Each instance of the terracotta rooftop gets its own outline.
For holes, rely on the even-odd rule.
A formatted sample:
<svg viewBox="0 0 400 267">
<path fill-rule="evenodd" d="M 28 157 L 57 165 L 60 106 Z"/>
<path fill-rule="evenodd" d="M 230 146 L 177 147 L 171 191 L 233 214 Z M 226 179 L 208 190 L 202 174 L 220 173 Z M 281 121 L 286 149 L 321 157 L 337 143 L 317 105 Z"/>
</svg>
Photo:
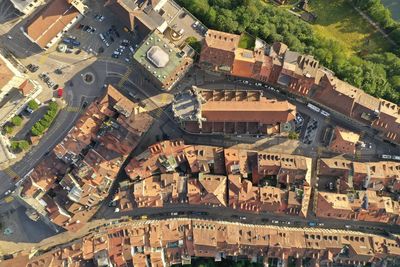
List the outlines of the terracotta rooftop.
<svg viewBox="0 0 400 267">
<path fill-rule="evenodd" d="M 0 57 L 0 90 L 14 77 L 14 73 L 7 67 L 6 62 L 4 62 Z"/>
<path fill-rule="evenodd" d="M 214 30 L 208 30 L 206 35 L 205 38 L 205 42 L 207 46 L 217 48 L 222 50 L 233 51 L 237 48 L 239 43 L 240 35 L 231 34 Z"/>
<path fill-rule="evenodd" d="M 32 40 L 38 44 L 41 48 L 45 48 L 47 44 L 71 22 L 79 13 L 77 9 L 73 5 L 69 4 L 67 0 L 51 0 L 48 5 L 37 13 L 28 23 L 25 27 L 26 32 Z"/>
</svg>

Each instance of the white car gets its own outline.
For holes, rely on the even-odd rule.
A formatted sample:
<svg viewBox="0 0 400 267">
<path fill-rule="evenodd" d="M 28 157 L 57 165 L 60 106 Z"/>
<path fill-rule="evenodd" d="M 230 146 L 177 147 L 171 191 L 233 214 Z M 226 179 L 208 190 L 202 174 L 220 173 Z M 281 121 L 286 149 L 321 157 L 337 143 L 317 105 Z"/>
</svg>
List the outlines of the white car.
<svg viewBox="0 0 400 267">
<path fill-rule="evenodd" d="M 255 83 L 255 86 L 259 87 L 263 85 L 260 83 Z"/>
<path fill-rule="evenodd" d="M 128 63 L 130 62 L 130 59 L 128 58 L 123 59 Z"/>
<path fill-rule="evenodd" d="M 193 23 L 192 26 L 194 28 L 198 28 L 196 27 L 200 24 L 199 21 L 197 21 Z"/>
</svg>

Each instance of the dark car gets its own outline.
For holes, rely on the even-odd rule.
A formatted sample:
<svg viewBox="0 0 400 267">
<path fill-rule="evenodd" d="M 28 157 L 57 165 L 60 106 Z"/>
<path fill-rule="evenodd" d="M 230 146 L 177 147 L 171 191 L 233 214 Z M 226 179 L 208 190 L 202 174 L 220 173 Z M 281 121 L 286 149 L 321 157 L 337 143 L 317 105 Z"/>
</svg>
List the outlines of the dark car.
<svg viewBox="0 0 400 267">
<path fill-rule="evenodd" d="M 88 103 L 87 101 L 84 101 L 82 107 L 85 108 L 87 107 Z"/>
<path fill-rule="evenodd" d="M 110 37 L 110 41 L 113 42 L 114 42 L 114 39 L 111 35 Z"/>
<path fill-rule="evenodd" d="M 88 24 L 87 26 L 86 24 L 82 29 L 83 31 L 87 31 L 89 28 Z"/>
<path fill-rule="evenodd" d="M 79 50 L 76 50 L 75 53 L 77 55 L 79 55 L 81 52 L 80 48 Z"/>
</svg>

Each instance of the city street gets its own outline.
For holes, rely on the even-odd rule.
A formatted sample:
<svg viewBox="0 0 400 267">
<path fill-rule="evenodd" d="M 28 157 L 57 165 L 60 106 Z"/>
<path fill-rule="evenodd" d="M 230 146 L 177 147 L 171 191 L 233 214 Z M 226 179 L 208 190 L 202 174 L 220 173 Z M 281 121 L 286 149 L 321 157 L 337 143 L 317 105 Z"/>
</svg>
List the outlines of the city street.
<svg viewBox="0 0 400 267">
<path fill-rule="evenodd" d="M 27 40 L 21 30 L 25 22 L 15 17 L 15 11 L 3 2 L 0 5 L 0 22 L 8 21 L 9 25 L 0 31 L 0 43 L 5 52 L 18 58 L 22 71 L 26 65 L 33 63 L 39 65 L 39 71 L 35 73 L 27 73 L 31 79 L 38 80 L 38 74 L 45 72 L 64 90 L 63 99 L 66 105 L 60 112 L 54 123 L 44 135 L 37 146 L 33 147 L 20 161 L 0 172 L 0 215 L 5 217 L 18 233 L 18 237 L 12 235 L 2 238 L 20 242 L 36 242 L 46 237 L 53 235 L 54 231 L 42 222 L 32 222 L 25 214 L 25 208 L 16 201 L 7 202 L 5 192 L 14 190 L 17 182 L 22 180 L 68 133 L 82 113 L 83 102 L 89 103 L 104 93 L 104 85 L 112 84 L 130 99 L 143 105 L 155 119 L 155 122 L 143 136 L 137 148 L 133 151 L 132 156 L 140 155 L 149 145 L 164 139 L 183 138 L 187 144 L 198 144 L 258 150 L 266 150 L 282 153 L 290 153 L 312 157 L 315 165 L 317 157 L 331 157 L 339 155 L 329 151 L 321 141 L 321 137 L 326 127 L 340 126 L 361 133 L 364 141 L 375 144 L 372 148 L 358 150 L 356 156 L 343 156 L 349 159 L 364 161 L 377 161 L 380 154 L 391 154 L 395 148 L 375 137 L 374 131 L 339 114 L 333 112 L 328 118 L 307 108 L 307 104 L 285 94 L 252 84 L 246 85 L 225 77 L 206 73 L 196 67 L 174 88 L 168 92 L 159 90 L 144 77 L 140 70 L 134 69 L 129 60 L 131 53 L 125 50 L 122 58 L 111 58 L 112 51 L 118 47 L 121 39 L 132 37 L 134 45 L 141 41 L 122 30 L 122 26 L 113 15 L 107 16 L 103 22 L 95 21 L 94 16 L 103 6 L 99 3 L 91 0 L 94 9 L 67 34 L 78 38 L 82 43 L 81 47 L 68 54 L 56 51 L 56 46 L 46 51 L 41 51 L 37 45 Z M 225 89 L 262 90 L 268 98 L 275 98 L 279 100 L 287 100 L 296 105 L 297 111 L 318 122 L 318 127 L 315 133 L 315 138 L 311 144 L 306 144 L 300 140 L 289 140 L 283 137 L 228 136 L 217 134 L 204 135 L 188 133 L 181 129 L 174 120 L 169 105 L 173 101 L 174 94 L 191 87 L 193 85 L 209 89 Z M 96 214 L 97 219 L 115 219 L 127 216 L 135 218 L 145 215 L 152 219 L 160 219 L 174 217 L 176 212 L 183 212 L 186 217 L 190 211 L 203 211 L 208 213 L 204 218 L 218 220 L 237 221 L 258 224 L 271 224 L 272 220 L 279 220 L 278 226 L 287 227 L 307 227 L 310 221 L 324 223 L 323 229 L 343 229 L 348 228 L 365 232 L 380 233 L 387 231 L 400 234 L 398 227 L 376 223 L 327 219 L 317 219 L 311 215 L 307 219 L 284 214 L 263 213 L 261 214 L 208 206 L 190 206 L 186 204 L 168 205 L 162 208 L 142 208 L 127 212 L 116 213 L 113 208 L 108 208 L 109 196 Z M 108 49 L 99 37 L 99 33 L 107 31 L 113 22 L 122 34 Z M 57 93 L 40 81 L 44 91 L 39 100 L 54 98 Z M 33 114 L 33 119 L 20 133 L 19 137 L 23 136 L 44 111 Z M 79 29 L 79 23 L 95 27 L 97 31 L 93 34 Z M 88 82 L 84 80 L 84 75 L 92 75 L 94 81 Z M 312 187 L 318 182 L 314 174 L 312 180 Z M 63 74 L 55 74 L 54 69 L 61 69 Z M 98 53 L 101 48 L 105 51 Z"/>
</svg>

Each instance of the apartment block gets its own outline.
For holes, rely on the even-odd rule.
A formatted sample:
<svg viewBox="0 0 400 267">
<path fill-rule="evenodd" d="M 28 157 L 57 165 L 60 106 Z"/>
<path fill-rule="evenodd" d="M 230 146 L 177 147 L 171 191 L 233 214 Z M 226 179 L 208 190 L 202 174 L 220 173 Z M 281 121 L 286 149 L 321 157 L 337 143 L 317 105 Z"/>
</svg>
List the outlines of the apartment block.
<svg viewBox="0 0 400 267">
<path fill-rule="evenodd" d="M 377 195 L 377 192 L 369 189 L 365 191 L 355 191 L 354 193 L 344 194 L 325 192 L 318 192 L 317 203 L 316 216 L 321 217 L 348 220 L 358 220 L 385 223 L 396 223 L 397 220 L 400 214 L 400 205 L 398 201 L 395 201 L 391 198 Z"/>
<path fill-rule="evenodd" d="M 109 85 L 104 96 L 92 102 L 67 135 L 42 162 L 29 173 L 20 188 L 20 195 L 23 200 L 42 215 L 47 217 L 55 224 L 72 231 L 77 231 L 91 218 L 100 206 L 101 202 L 107 197 L 112 186 L 122 165 L 132 150 L 137 145 L 140 135 L 137 131 L 129 131 L 134 128 L 147 130 L 144 126 L 137 125 L 125 128 L 124 125 L 129 126 L 132 120 L 141 122 L 145 125 L 149 126 L 153 119 L 147 112 L 137 112 L 138 104 L 130 101 L 113 87 Z"/>
<path fill-rule="evenodd" d="M 181 140 L 159 142 L 153 145 L 144 153 L 133 159 L 125 169 L 134 184 L 133 189 L 134 207 L 161 207 L 169 203 L 183 203 L 219 207 L 229 207 L 246 211 L 287 213 L 307 217 L 311 194 L 310 184 L 312 164 L 311 159 L 300 156 L 270 153 L 263 151 L 251 151 L 200 145 L 187 145 Z M 160 160 L 169 164 L 160 164 Z"/>
<path fill-rule="evenodd" d="M 197 257 L 205 257 L 212 258 L 217 262 L 224 258 L 233 259 L 242 258 L 261 263 L 265 265 L 276 263 L 286 266 L 293 262 L 300 266 L 304 265 L 317 266 L 348 266 L 376 264 L 399 257 L 400 253 L 399 240 L 392 237 L 385 237 L 353 231 L 301 228 L 286 228 L 270 226 L 194 219 L 169 219 L 165 220 L 139 221 L 128 221 L 109 226 L 100 227 L 96 232 L 90 232 L 72 241 L 66 242 L 60 246 L 49 248 L 38 247 L 34 250 L 42 253 L 34 252 L 28 256 L 25 252 L 15 255 L 12 259 L 1 262 L 0 266 L 39 266 L 43 265 L 54 266 L 68 266 L 70 262 L 88 265 L 105 266 L 170 266 L 176 264 L 192 264 Z"/>
<path fill-rule="evenodd" d="M 294 94 L 310 98 L 335 111 L 359 121 L 377 130 L 380 137 L 395 144 L 400 144 L 400 107 L 394 103 L 370 96 L 360 89 L 340 80 L 329 70 L 319 65 L 318 61 L 310 55 L 303 55 L 294 51 L 290 51 L 286 45 L 282 43 L 267 44 L 255 37 L 254 47 L 252 50 L 241 48 L 240 43 L 241 35 L 230 34 L 213 30 L 208 30 L 203 43 L 199 64 L 205 70 L 233 76 L 246 78 L 274 84 L 284 88 Z M 192 119 L 201 118 L 196 112 L 192 112 Z"/>
</svg>

